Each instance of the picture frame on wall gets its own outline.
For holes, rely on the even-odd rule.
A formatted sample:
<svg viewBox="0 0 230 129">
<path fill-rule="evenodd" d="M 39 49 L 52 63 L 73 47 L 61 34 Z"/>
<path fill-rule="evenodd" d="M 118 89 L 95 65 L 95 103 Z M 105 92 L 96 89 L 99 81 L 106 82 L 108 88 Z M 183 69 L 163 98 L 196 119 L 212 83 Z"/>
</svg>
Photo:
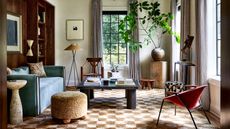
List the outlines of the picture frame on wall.
<svg viewBox="0 0 230 129">
<path fill-rule="evenodd" d="M 22 53 L 22 19 L 21 15 L 18 15 L 7 13 L 7 51 L 12 52 L 17 52 Z"/>
<path fill-rule="evenodd" d="M 67 19 L 66 22 L 66 39 L 69 40 L 75 40 L 84 39 L 84 23 L 83 19 Z"/>
</svg>

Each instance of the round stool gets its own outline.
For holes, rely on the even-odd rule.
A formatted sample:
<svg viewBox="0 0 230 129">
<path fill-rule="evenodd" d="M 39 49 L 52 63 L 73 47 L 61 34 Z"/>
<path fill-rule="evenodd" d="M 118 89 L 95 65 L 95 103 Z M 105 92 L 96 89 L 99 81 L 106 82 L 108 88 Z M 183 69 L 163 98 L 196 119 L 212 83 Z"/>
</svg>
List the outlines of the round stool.
<svg viewBox="0 0 230 129">
<path fill-rule="evenodd" d="M 65 91 L 67 92 L 62 92 L 54 94 L 51 98 L 51 114 L 53 118 L 62 119 L 63 121 L 63 123 L 70 123 L 71 119 L 73 119 L 84 118 L 87 113 L 87 96 L 83 93 L 76 91 Z"/>
</svg>

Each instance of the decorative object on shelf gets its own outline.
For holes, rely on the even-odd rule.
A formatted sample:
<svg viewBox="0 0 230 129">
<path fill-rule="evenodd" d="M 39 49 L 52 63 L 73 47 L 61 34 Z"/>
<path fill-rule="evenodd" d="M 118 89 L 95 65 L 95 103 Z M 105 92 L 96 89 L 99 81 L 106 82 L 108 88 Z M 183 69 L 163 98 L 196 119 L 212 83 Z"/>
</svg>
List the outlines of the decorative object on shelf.
<svg viewBox="0 0 230 129">
<path fill-rule="evenodd" d="M 38 15 L 38 22 L 40 22 L 40 15 Z"/>
<path fill-rule="evenodd" d="M 22 22 L 21 17 L 22 16 L 18 15 L 7 14 L 7 51 L 19 52 L 22 53 Z"/>
<path fill-rule="evenodd" d="M 45 23 L 45 12 L 39 12 L 38 17 L 39 17 L 38 20 L 39 22 L 44 23 Z"/>
<path fill-rule="evenodd" d="M 26 55 L 27 56 L 33 56 L 33 53 L 31 48 L 33 44 L 33 40 L 27 40 L 27 43 L 29 47 L 29 49 Z"/>
<path fill-rule="evenodd" d="M 70 19 L 66 20 L 66 38 L 67 40 L 71 40 L 84 39 L 84 24 L 83 19 Z"/>
<path fill-rule="evenodd" d="M 41 33 L 40 31 L 40 28 L 38 26 L 38 32 L 37 33 L 39 37 Z"/>
<path fill-rule="evenodd" d="M 7 88 L 11 89 L 12 91 L 12 96 L 10 106 L 10 123 L 13 124 L 19 124 L 23 122 L 23 111 L 21 101 L 19 94 L 19 89 L 25 86 L 27 82 L 26 80 L 9 80 L 11 81 L 7 81 Z"/>
<path fill-rule="evenodd" d="M 37 44 L 37 48 L 38 56 L 42 55 L 41 54 L 40 50 L 40 46 L 41 45 Z"/>
<path fill-rule="evenodd" d="M 151 53 L 151 55 L 154 61 L 160 61 L 164 58 L 165 54 L 165 53 L 164 49 L 160 48 L 154 48 Z"/>
<path fill-rule="evenodd" d="M 77 85 L 76 80 L 76 76 L 79 83 L 80 80 L 79 79 L 77 67 L 76 62 L 76 53 L 80 48 L 81 47 L 77 44 L 72 44 L 70 45 L 66 48 L 63 50 L 72 51 L 72 57 L 73 57 L 71 66 L 68 80 L 67 85 L 68 87 L 70 79 L 70 77 L 73 70 L 74 78 L 74 85 L 76 86 Z"/>
</svg>

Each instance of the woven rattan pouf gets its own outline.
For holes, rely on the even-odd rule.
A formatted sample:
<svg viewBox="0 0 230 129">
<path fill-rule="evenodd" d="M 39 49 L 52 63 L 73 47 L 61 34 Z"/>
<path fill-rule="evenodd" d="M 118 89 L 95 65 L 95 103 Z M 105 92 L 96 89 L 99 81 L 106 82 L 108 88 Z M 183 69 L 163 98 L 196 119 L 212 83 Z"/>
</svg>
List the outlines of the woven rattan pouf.
<svg viewBox="0 0 230 129">
<path fill-rule="evenodd" d="M 64 123 L 70 123 L 71 119 L 73 119 L 84 118 L 87 113 L 87 96 L 83 93 L 76 91 L 65 91 L 67 92 L 62 92 L 55 94 L 51 97 L 51 114 L 53 118 L 55 118 L 63 120 Z"/>
</svg>

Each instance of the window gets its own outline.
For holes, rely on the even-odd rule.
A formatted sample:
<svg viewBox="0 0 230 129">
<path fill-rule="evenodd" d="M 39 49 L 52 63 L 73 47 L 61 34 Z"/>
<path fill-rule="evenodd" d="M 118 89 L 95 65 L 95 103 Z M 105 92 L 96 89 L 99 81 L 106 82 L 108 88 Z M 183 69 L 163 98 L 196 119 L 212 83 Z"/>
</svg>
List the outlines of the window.
<svg viewBox="0 0 230 129">
<path fill-rule="evenodd" d="M 127 12 L 125 11 L 103 11 L 103 60 L 105 64 L 127 64 L 127 45 L 121 38 L 118 31 L 118 26 L 121 19 L 125 19 L 124 18 L 127 14 Z"/>
<path fill-rule="evenodd" d="M 180 34 L 181 30 L 180 32 L 181 28 L 181 1 L 180 0 L 176 0 L 176 11 L 175 22 L 176 20 L 175 26 L 176 28 L 175 29 L 176 33 Z M 175 57 L 175 61 L 179 61 L 180 59 L 180 52 L 181 52 L 180 48 L 180 44 L 179 44 L 175 42 L 174 46 L 176 47 L 174 48 L 176 53 L 174 56 L 175 56 L 174 59 Z"/>
<path fill-rule="evenodd" d="M 171 73 L 172 80 L 180 80 L 180 79 L 179 76 L 180 78 L 179 72 L 180 74 L 179 70 L 180 71 L 179 67 L 176 67 L 177 66 L 173 63 L 180 61 L 180 52 L 181 52 L 180 48 L 180 44 L 176 42 L 176 40 L 173 36 L 172 45 L 172 53 L 171 58 L 172 62 L 171 62 L 172 64 L 171 69 L 172 75 Z M 178 34 L 180 34 L 181 26 L 181 1 L 179 0 L 174 0 L 172 1 L 173 3 L 173 9 L 174 7 L 173 11 L 174 19 L 172 23 L 172 27 L 173 31 L 177 33 Z M 175 68 L 175 71 L 174 69 Z"/>
<path fill-rule="evenodd" d="M 220 14 L 221 6 L 221 0 L 216 0 L 216 63 L 217 69 L 216 67 L 217 75 L 218 76 L 220 76 L 221 58 L 221 15 L 220 17 L 221 13 Z"/>
</svg>

